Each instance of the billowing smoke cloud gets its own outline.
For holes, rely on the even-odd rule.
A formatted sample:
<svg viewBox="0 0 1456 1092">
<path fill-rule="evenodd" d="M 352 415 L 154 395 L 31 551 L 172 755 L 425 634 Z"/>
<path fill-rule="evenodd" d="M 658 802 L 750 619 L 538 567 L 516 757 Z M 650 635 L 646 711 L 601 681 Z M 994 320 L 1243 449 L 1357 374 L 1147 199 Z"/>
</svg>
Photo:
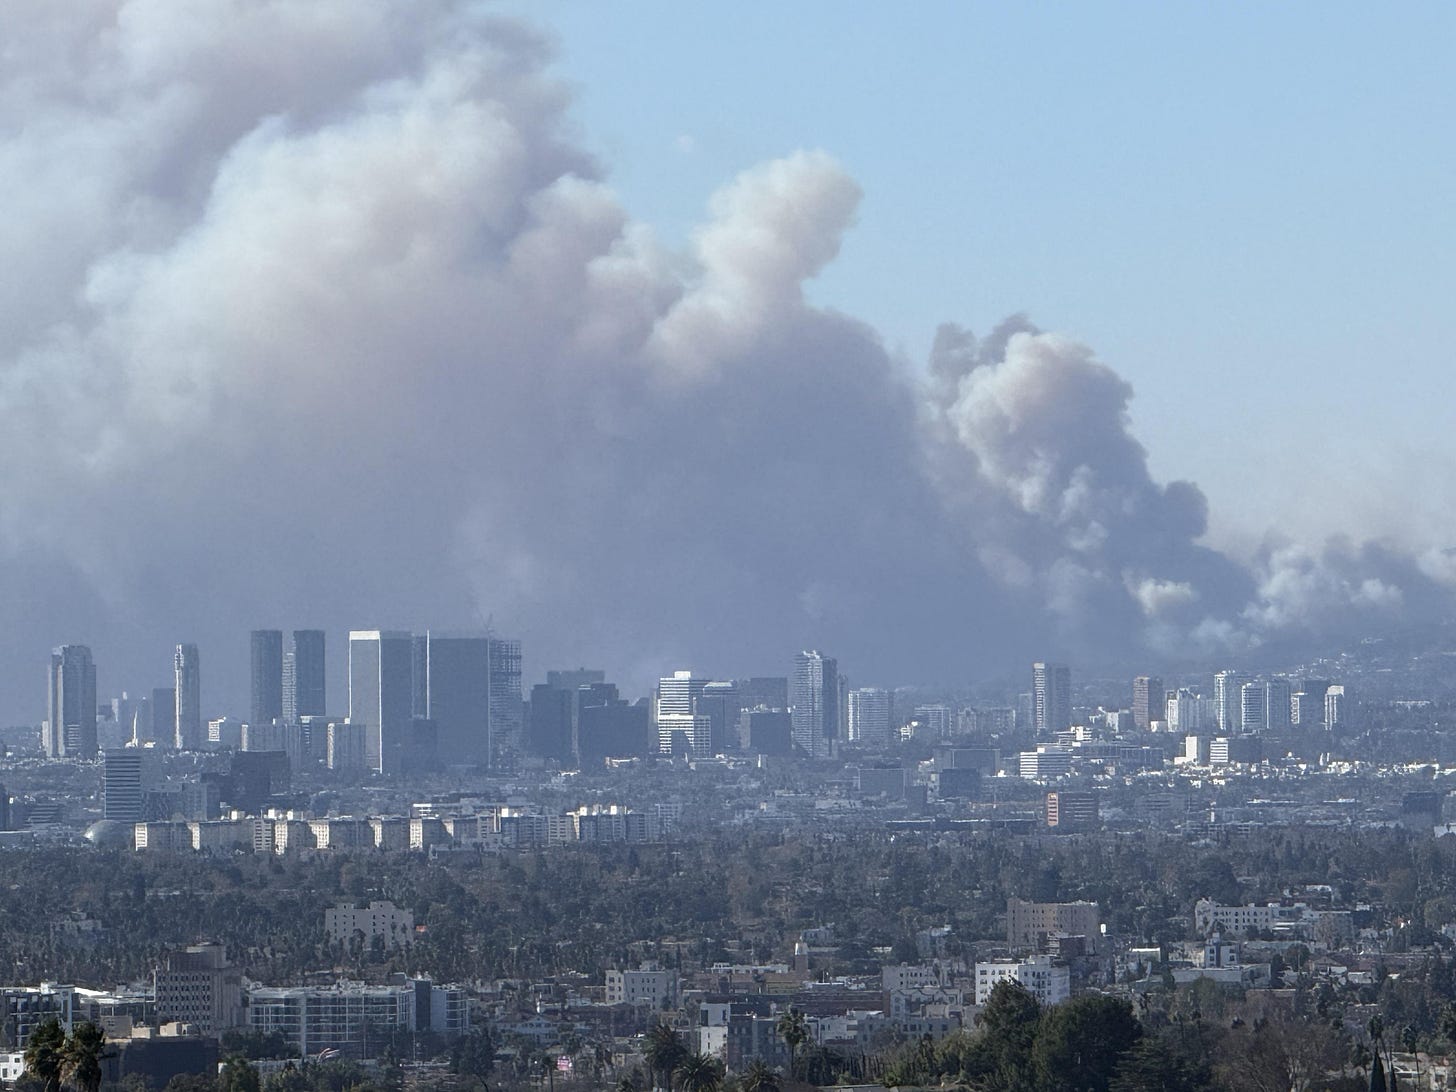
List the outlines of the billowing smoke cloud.
<svg viewBox="0 0 1456 1092">
<path fill-rule="evenodd" d="M 863 323 L 807 305 L 801 285 L 834 257 L 860 193 L 830 156 L 805 151 L 748 170 L 716 195 L 689 254 L 668 253 L 613 197 L 602 169 L 571 140 L 567 97 L 546 72 L 550 51 L 532 31 L 447 0 L 264 2 L 124 0 L 22 1 L 0 8 L 0 189 L 6 277 L 0 279 L 0 710 L 34 720 L 47 647 L 69 640 L 96 645 L 104 691 L 162 683 L 172 642 L 201 643 L 215 708 L 240 708 L 248 629 L 257 626 L 494 626 L 523 636 L 534 668 L 588 661 L 640 679 L 679 664 L 726 672 L 782 670 L 795 648 L 821 645 L 864 681 L 963 680 L 1040 654 L 1113 656 L 1240 650 L 1273 631 L 1341 626 L 1445 597 L 1456 567 L 1443 553 L 1414 561 L 1371 547 L 1271 545 L 1251 570 L 1202 546 L 1206 502 L 1193 484 L 1154 482 L 1126 420 L 1131 388 L 1083 347 L 1014 318 L 982 341 L 953 326 L 941 330 L 928 377 L 906 374 Z"/>
</svg>

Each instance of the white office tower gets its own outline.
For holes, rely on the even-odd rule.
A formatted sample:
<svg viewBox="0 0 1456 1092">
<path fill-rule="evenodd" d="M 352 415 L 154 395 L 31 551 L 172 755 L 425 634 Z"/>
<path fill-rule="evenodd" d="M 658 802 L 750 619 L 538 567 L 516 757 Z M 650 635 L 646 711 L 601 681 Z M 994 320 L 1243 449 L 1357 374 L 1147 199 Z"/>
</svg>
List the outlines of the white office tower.
<svg viewBox="0 0 1456 1092">
<path fill-rule="evenodd" d="M 1246 733 L 1258 733 L 1265 730 L 1267 692 L 1265 684 L 1259 681 L 1244 682 L 1240 688 L 1240 720 L 1241 730 Z"/>
<path fill-rule="evenodd" d="M 1032 711 L 1034 732 L 1040 737 L 1068 730 L 1071 725 L 1070 670 L 1066 665 L 1046 662 L 1037 662 L 1033 665 L 1032 696 Z"/>
<path fill-rule="evenodd" d="M 794 745 L 808 757 L 832 757 L 840 735 L 839 679 L 836 659 L 825 656 L 817 650 L 806 650 L 796 656 L 790 687 L 792 737 Z"/>
<path fill-rule="evenodd" d="M 1324 698 L 1325 706 L 1325 728 L 1332 730 L 1347 725 L 1353 717 L 1353 699 L 1346 686 L 1340 685 L 1331 685 L 1325 692 Z"/>
<path fill-rule="evenodd" d="M 1284 733 L 1291 727 L 1292 707 L 1291 685 L 1288 679 L 1276 677 L 1268 680 L 1266 684 L 1266 698 L 1265 723 L 1267 731 L 1274 733 Z"/>
<path fill-rule="evenodd" d="M 413 689 L 412 635 L 407 632 L 376 631 L 351 631 L 349 637 L 349 722 L 364 726 L 366 768 L 381 773 L 399 773 L 412 725 Z"/>
<path fill-rule="evenodd" d="M 1214 677 L 1214 700 L 1215 726 L 1218 731 L 1225 734 L 1236 733 L 1242 730 L 1242 686 L 1248 679 L 1239 672 L 1227 670 L 1216 673 Z"/>
<path fill-rule="evenodd" d="M 710 681 L 707 677 L 696 676 L 689 670 L 677 670 L 672 676 L 660 678 L 655 706 L 655 719 L 659 754 L 672 754 L 683 750 L 696 757 L 708 756 L 711 750 L 711 716 L 698 714 L 697 703 Z"/>
<path fill-rule="evenodd" d="M 192 644 L 178 644 L 174 655 L 175 701 L 174 744 L 177 750 L 200 751 L 206 748 L 206 732 L 201 716 L 200 693 L 200 656 L 197 646 Z"/>
<path fill-rule="evenodd" d="M 891 741 L 890 707 L 890 691 L 880 688 L 857 688 L 849 691 L 847 702 L 847 732 L 849 740 L 865 746 L 887 746 Z"/>
</svg>

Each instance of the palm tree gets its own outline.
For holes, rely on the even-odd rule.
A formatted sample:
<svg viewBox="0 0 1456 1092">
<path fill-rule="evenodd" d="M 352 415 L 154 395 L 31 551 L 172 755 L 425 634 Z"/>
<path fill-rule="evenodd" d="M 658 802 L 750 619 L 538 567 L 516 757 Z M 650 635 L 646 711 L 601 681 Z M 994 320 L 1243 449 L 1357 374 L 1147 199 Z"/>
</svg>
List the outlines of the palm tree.
<svg viewBox="0 0 1456 1092">
<path fill-rule="evenodd" d="M 716 1058 L 705 1054 L 690 1054 L 681 1060 L 677 1067 L 677 1072 L 680 1079 L 680 1092 L 720 1092 L 724 1076 L 723 1063 Z"/>
<path fill-rule="evenodd" d="M 59 1021 L 53 1018 L 39 1025 L 31 1034 L 24 1052 L 25 1069 L 43 1083 L 43 1092 L 59 1092 L 63 1068 L 65 1064 L 66 1036 Z"/>
<path fill-rule="evenodd" d="M 803 1013 L 791 1007 L 780 1016 L 777 1025 L 777 1031 L 788 1047 L 790 1054 L 790 1076 L 795 1076 L 795 1063 L 799 1047 L 809 1038 L 808 1026 Z"/>
<path fill-rule="evenodd" d="M 663 1077 L 663 1087 L 671 1091 L 673 1073 L 688 1053 L 670 1025 L 657 1023 L 648 1034 L 644 1054 L 649 1067 L 654 1074 L 662 1073 Z"/>
<path fill-rule="evenodd" d="M 754 1059 L 739 1079 L 739 1092 L 781 1092 L 781 1083 L 778 1072 L 769 1066 L 761 1059 Z"/>
<path fill-rule="evenodd" d="M 94 1024 L 87 1021 L 74 1024 L 72 1033 L 62 1049 L 62 1074 L 64 1081 L 79 1092 L 99 1092 L 103 1076 L 100 1060 L 105 1040 L 104 1032 Z"/>
</svg>

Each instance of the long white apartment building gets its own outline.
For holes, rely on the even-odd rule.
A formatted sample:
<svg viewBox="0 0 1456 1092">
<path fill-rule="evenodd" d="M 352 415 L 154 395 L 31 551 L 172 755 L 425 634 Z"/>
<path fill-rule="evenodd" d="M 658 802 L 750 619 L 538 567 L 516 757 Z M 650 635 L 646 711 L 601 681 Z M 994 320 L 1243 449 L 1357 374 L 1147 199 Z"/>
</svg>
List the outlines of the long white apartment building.
<svg viewBox="0 0 1456 1092">
<path fill-rule="evenodd" d="M 247 1012 L 249 1029 L 263 1034 L 280 1033 L 304 1056 L 335 1048 L 351 1056 L 364 1056 L 377 1047 L 377 1037 L 395 1030 L 435 1032 L 451 1038 L 469 1032 L 469 998 L 462 987 L 434 985 L 429 979 L 404 979 L 388 985 L 372 985 L 346 980 L 324 987 L 258 987 L 250 990 Z"/>
<path fill-rule="evenodd" d="M 606 973 L 606 1000 L 608 1004 L 626 1004 L 658 1011 L 668 1004 L 676 1002 L 678 991 L 678 978 L 676 972 L 659 969 L 653 965 L 637 969 L 609 969 Z"/>
<path fill-rule="evenodd" d="M 1002 981 L 1016 982 L 1026 988 L 1044 1005 L 1053 1005 L 1070 998 L 1070 967 L 1045 955 L 1036 955 L 1023 960 L 998 960 L 975 964 L 976 1005 L 981 1006 L 986 1004 L 994 987 Z"/>
</svg>

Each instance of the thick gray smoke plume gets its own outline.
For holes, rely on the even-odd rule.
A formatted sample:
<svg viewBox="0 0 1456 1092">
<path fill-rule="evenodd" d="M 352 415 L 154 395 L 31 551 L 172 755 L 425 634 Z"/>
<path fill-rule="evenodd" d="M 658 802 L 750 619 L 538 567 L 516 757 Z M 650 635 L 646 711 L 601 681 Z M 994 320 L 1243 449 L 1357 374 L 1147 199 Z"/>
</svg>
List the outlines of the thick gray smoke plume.
<svg viewBox="0 0 1456 1092">
<path fill-rule="evenodd" d="M 836 254 L 860 193 L 828 155 L 802 151 L 747 171 L 715 196 L 690 254 L 667 253 L 615 200 L 600 169 L 570 138 L 567 95 L 545 72 L 550 50 L 530 30 L 445 0 L 163 3 L 158 0 L 17 0 L 0 8 L 0 251 L 0 712 L 35 720 L 48 647 L 71 640 L 95 645 L 103 692 L 162 684 L 173 642 L 197 641 L 209 656 L 209 709 L 240 708 L 248 628 L 495 625 L 525 639 L 532 668 L 587 661 L 639 679 L 683 663 L 723 673 L 782 670 L 794 649 L 818 644 L 864 681 L 961 680 L 1041 654 L 1181 654 L 1249 648 L 1271 631 L 1325 628 L 1403 609 L 1456 575 L 1445 554 L 1413 562 L 1368 546 L 1314 552 L 1272 543 L 1252 571 L 1200 545 L 1206 504 L 1193 484 L 1154 482 L 1126 423 L 1130 387 L 1079 345 L 1014 319 L 982 342 L 952 326 L 941 330 L 928 379 L 904 373 L 863 323 L 807 305 L 800 287 Z"/>
</svg>

